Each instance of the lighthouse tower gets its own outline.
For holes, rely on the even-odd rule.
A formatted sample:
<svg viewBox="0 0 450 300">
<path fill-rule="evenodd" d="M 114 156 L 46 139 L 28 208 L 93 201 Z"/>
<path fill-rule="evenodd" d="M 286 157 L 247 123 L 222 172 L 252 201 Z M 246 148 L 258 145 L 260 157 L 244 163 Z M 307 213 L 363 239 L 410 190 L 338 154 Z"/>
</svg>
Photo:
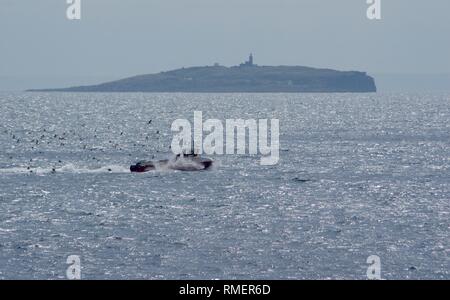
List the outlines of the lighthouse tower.
<svg viewBox="0 0 450 300">
<path fill-rule="evenodd" d="M 253 62 L 253 55 L 254 54 L 250 53 L 248 63 L 249 66 L 253 66 L 254 65 Z"/>
<path fill-rule="evenodd" d="M 253 58 L 253 54 L 252 53 L 249 55 L 249 59 L 243 63 L 239 65 L 242 67 L 248 67 L 255 66 Z"/>
</svg>

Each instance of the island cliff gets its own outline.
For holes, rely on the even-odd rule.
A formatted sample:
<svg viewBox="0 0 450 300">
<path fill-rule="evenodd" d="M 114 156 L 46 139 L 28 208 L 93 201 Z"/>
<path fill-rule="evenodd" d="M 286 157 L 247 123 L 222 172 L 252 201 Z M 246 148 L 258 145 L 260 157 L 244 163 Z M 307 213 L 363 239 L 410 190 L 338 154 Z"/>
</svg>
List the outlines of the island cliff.
<svg viewBox="0 0 450 300">
<path fill-rule="evenodd" d="M 30 90 L 34 91 L 94 92 L 328 92 L 376 92 L 376 87 L 374 79 L 363 72 L 349 71 L 339 71 L 328 69 L 321 69 L 299 66 L 260 66 L 253 64 L 253 56 L 251 55 L 248 61 L 238 66 L 227 67 L 216 64 L 212 66 L 184 68 L 155 74 L 141 75 L 96 85 L 53 89 Z"/>
</svg>

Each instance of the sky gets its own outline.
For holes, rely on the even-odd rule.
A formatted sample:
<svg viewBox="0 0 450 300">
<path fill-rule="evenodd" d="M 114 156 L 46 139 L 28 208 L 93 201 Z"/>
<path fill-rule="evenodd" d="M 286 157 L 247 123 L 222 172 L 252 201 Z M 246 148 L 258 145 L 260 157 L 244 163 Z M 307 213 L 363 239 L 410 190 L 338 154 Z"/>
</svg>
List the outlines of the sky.
<svg viewBox="0 0 450 300">
<path fill-rule="evenodd" d="M 0 90 L 21 90 L 31 88 L 63 87 L 84 84 L 93 84 L 139 74 L 153 73 L 182 67 L 212 65 L 216 62 L 227 66 L 236 65 L 245 60 L 250 52 L 254 53 L 255 63 L 262 65 L 300 65 L 347 70 L 367 71 L 385 90 L 420 89 L 450 90 L 450 0 L 381 0 L 381 20 L 369 20 L 366 15 L 368 5 L 365 0 L 129 0 L 81 0 L 81 20 L 68 20 L 66 16 L 67 0 L 0 0 Z"/>
</svg>

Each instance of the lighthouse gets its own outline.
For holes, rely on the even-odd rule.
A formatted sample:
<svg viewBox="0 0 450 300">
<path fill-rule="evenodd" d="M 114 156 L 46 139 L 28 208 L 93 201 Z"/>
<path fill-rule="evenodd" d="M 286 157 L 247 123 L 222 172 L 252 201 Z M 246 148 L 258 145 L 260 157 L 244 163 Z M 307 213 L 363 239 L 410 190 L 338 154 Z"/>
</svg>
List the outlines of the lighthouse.
<svg viewBox="0 0 450 300">
<path fill-rule="evenodd" d="M 253 59 L 253 55 L 254 54 L 250 53 L 248 60 L 241 64 L 240 65 L 242 68 L 243 66 L 248 67 L 255 66 L 253 62 L 254 61 Z"/>
</svg>

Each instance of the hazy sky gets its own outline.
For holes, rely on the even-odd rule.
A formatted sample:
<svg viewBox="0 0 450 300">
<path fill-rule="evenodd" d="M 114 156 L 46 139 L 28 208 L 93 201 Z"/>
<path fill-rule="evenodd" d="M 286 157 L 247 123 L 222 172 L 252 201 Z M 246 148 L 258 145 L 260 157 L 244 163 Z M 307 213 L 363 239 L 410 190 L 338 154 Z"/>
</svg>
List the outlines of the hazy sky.
<svg viewBox="0 0 450 300">
<path fill-rule="evenodd" d="M 235 65 L 243 61 L 250 52 L 254 53 L 256 63 L 262 65 L 302 65 L 334 68 L 342 70 L 359 70 L 374 74 L 386 73 L 403 74 L 450 74 L 450 0 L 382 0 L 382 21 L 371 21 L 366 18 L 367 0 L 82 0 L 82 15 L 79 21 L 66 20 L 66 0 L 0 0 L 0 89 L 5 90 L 87 84 L 139 74 L 150 73 L 186 66 L 209 65 L 218 62 L 224 65 Z"/>
</svg>

